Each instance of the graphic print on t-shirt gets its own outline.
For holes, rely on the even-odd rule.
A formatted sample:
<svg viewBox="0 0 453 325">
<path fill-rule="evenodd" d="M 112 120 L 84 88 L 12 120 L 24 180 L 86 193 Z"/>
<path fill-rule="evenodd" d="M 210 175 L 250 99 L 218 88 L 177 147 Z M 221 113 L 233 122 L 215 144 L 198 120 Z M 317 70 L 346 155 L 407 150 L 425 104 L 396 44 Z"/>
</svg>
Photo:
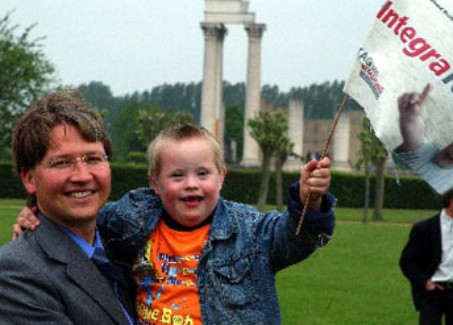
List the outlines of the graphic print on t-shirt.
<svg viewBox="0 0 453 325">
<path fill-rule="evenodd" d="M 137 286 L 137 313 L 140 324 L 178 324 L 183 325 L 202 324 L 196 278 L 196 271 L 203 247 L 209 231 L 210 224 L 191 231 L 177 231 L 170 228 L 161 220 L 146 244 L 142 255 L 132 269 Z"/>
</svg>

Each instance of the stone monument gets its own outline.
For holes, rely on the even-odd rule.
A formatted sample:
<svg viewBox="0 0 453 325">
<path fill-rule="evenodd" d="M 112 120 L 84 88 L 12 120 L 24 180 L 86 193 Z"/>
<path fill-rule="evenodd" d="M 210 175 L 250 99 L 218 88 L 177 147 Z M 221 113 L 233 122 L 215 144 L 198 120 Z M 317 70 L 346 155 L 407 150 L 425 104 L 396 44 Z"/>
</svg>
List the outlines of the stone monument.
<svg viewBox="0 0 453 325">
<path fill-rule="evenodd" d="M 241 24 L 245 26 L 249 41 L 248 48 L 246 91 L 243 159 L 241 164 L 245 166 L 258 166 L 260 162 L 258 145 L 250 135 L 247 123 L 248 119 L 253 118 L 257 115 L 260 109 L 261 73 L 261 37 L 266 28 L 264 24 L 255 23 L 255 14 L 248 11 L 249 2 L 240 0 L 205 0 L 204 22 L 200 23 L 204 34 L 204 55 L 201 112 L 201 125 L 205 127 L 212 132 L 223 142 L 224 132 L 225 111 L 222 88 L 223 74 L 223 42 L 227 33 L 226 24 Z"/>
</svg>

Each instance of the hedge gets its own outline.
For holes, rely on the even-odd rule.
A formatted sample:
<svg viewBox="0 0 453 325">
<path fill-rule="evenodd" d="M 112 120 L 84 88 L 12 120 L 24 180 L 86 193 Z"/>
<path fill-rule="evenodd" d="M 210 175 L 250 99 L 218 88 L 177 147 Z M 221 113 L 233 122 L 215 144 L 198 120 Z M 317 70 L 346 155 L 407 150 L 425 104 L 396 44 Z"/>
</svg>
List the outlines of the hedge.
<svg viewBox="0 0 453 325">
<path fill-rule="evenodd" d="M 422 180 L 418 177 L 400 177 L 398 184 L 393 177 L 387 175 L 385 183 L 385 190 L 384 207 L 395 209 L 436 209 L 440 208 L 438 195 Z M 236 201 L 254 204 L 258 201 L 258 191 L 260 184 L 260 169 L 230 169 L 227 174 L 222 194 L 225 198 Z M 363 207 L 364 202 L 365 184 L 363 174 L 332 171 L 331 191 L 338 199 L 338 206 L 357 208 Z M 112 188 L 110 199 L 115 200 L 130 189 L 148 185 L 147 165 L 112 164 Z M 19 178 L 15 174 L 11 163 L 0 162 L 0 198 L 25 198 L 25 192 Z M 268 204 L 275 204 L 275 175 L 272 174 L 269 186 Z M 287 188 L 291 183 L 299 178 L 299 174 L 295 172 L 283 174 L 284 187 Z M 370 186 L 371 192 L 370 200 L 372 205 L 374 194 L 374 180 L 372 177 Z"/>
</svg>

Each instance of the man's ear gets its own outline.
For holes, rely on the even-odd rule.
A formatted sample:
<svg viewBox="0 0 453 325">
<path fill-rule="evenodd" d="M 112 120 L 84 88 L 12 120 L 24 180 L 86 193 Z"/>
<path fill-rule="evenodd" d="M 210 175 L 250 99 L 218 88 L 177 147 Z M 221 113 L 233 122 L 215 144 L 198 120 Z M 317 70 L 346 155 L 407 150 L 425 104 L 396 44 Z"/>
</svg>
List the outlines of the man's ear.
<svg viewBox="0 0 453 325">
<path fill-rule="evenodd" d="M 21 174 L 21 179 L 24 186 L 28 194 L 36 194 L 36 187 L 35 182 L 34 171 L 33 170 L 29 170 L 27 171 L 22 171 Z"/>
</svg>

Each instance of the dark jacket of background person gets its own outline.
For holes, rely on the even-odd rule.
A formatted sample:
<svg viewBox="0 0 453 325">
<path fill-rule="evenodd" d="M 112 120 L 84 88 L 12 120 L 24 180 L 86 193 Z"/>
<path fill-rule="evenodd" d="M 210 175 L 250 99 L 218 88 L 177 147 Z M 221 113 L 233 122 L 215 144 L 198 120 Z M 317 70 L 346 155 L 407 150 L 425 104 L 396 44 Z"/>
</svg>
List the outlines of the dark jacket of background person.
<svg viewBox="0 0 453 325">
<path fill-rule="evenodd" d="M 400 266 L 403 273 L 409 280 L 411 284 L 413 301 L 417 310 L 419 310 L 422 297 L 426 293 L 425 286 L 426 281 L 432 277 L 436 271 L 441 261 L 442 252 L 441 241 L 440 214 L 426 220 L 416 223 L 413 227 L 410 233 L 408 242 L 404 248 L 400 260 Z"/>
</svg>

